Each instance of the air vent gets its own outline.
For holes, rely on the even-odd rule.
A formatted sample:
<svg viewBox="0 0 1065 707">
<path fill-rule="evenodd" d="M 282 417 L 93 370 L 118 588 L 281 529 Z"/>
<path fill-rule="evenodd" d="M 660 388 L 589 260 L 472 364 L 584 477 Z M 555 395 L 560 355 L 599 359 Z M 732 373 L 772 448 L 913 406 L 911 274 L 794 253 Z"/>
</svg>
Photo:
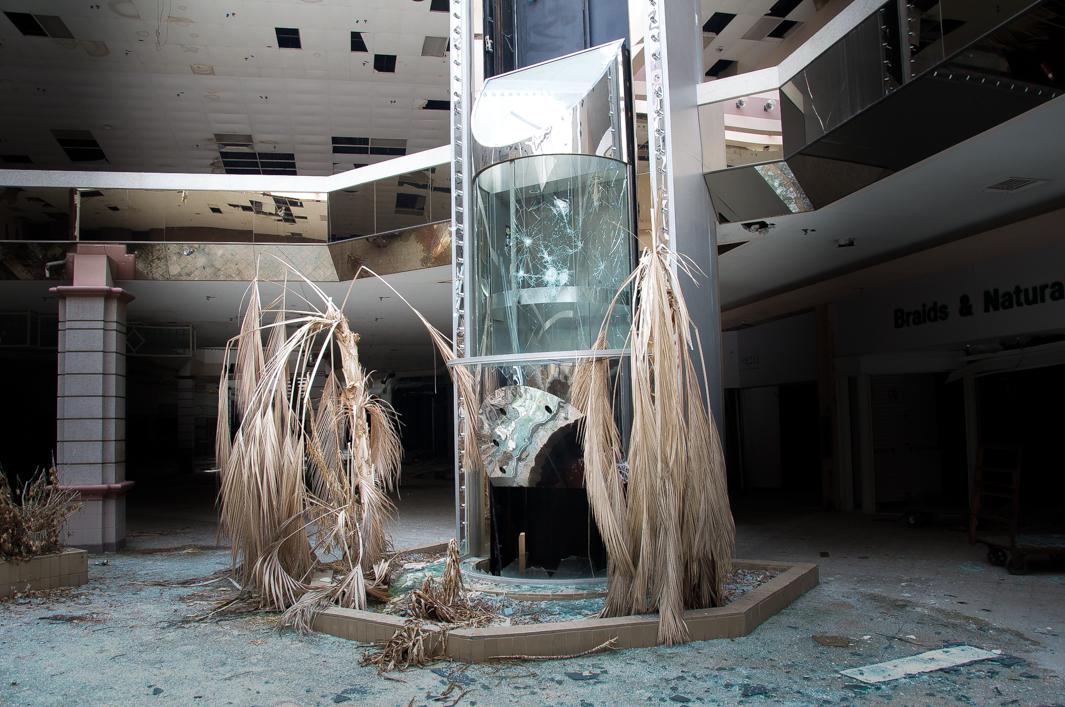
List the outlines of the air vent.
<svg viewBox="0 0 1065 707">
<path fill-rule="evenodd" d="M 351 31 L 350 36 L 350 48 L 351 52 L 368 52 L 368 49 L 361 32 L 355 31 Z"/>
<path fill-rule="evenodd" d="M 107 161 L 107 158 L 91 132 L 87 130 L 51 130 L 53 136 L 72 162 Z"/>
<path fill-rule="evenodd" d="M 210 211 L 213 213 L 217 214 L 221 214 L 223 213 L 221 208 L 214 206 L 209 206 Z"/>
<path fill-rule="evenodd" d="M 735 14 L 720 12 L 714 12 L 703 26 L 703 32 L 715 34 L 719 34 L 736 16 Z"/>
<path fill-rule="evenodd" d="M 988 190 L 1004 192 L 1014 192 L 1045 182 L 1045 179 L 1012 177 L 991 185 L 985 188 Z"/>
<path fill-rule="evenodd" d="M 382 54 L 374 54 L 374 71 L 386 73 L 394 73 L 396 69 L 396 63 L 397 59 L 396 55 Z"/>
<path fill-rule="evenodd" d="M 448 37 L 426 36 L 423 41 L 423 45 L 421 53 L 421 56 L 444 57 L 448 50 Z"/>
<path fill-rule="evenodd" d="M 287 48 L 298 49 L 302 48 L 299 29 L 295 28 L 283 28 L 277 27 L 275 30 L 278 48 Z"/>
<path fill-rule="evenodd" d="M 780 24 L 780 18 L 767 16 L 758 19 L 743 35 L 743 39 L 755 41 L 761 41 Z"/>
</svg>

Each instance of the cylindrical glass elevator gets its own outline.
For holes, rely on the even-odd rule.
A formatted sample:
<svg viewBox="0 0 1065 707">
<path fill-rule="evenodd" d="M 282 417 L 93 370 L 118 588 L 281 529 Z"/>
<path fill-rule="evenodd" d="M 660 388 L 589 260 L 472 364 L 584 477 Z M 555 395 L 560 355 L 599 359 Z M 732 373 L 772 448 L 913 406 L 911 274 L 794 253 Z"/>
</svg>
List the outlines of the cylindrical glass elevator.
<svg viewBox="0 0 1065 707">
<path fill-rule="evenodd" d="M 472 231 L 468 253 L 468 356 L 463 365 L 476 365 L 481 389 L 481 412 L 474 425 L 489 488 L 482 490 L 486 506 L 486 543 L 493 573 L 570 579 L 605 572 L 605 554 L 587 503 L 577 428 L 584 414 L 571 404 L 571 383 L 577 360 L 587 356 L 605 322 L 616 373 L 622 371 L 621 356 L 630 320 L 629 301 L 623 296 L 611 310 L 611 303 L 631 271 L 634 253 L 631 145 L 626 53 L 620 41 L 486 80 L 471 117 L 474 162 Z"/>
</svg>

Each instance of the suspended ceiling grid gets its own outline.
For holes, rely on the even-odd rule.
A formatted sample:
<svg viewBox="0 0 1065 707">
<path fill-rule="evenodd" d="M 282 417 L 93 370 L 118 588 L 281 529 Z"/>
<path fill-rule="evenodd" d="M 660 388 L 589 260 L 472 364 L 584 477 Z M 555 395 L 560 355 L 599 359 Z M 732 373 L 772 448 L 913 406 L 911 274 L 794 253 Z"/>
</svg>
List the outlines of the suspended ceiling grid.
<svg viewBox="0 0 1065 707">
<path fill-rule="evenodd" d="M 333 153 L 331 136 L 406 139 L 408 153 L 447 144 L 449 111 L 422 109 L 428 99 L 447 100 L 447 57 L 421 55 L 427 37 L 447 37 L 449 13 L 432 10 L 429 0 L 157 0 L 113 0 L 96 3 L 66 0 L 0 0 L 0 11 L 59 17 L 75 38 L 24 36 L 6 16 L 0 15 L 0 90 L 5 106 L 0 113 L 0 155 L 26 155 L 33 163 L 17 167 L 222 173 L 216 134 L 252 134 L 254 151 L 294 153 L 298 174 L 324 175 L 392 157 Z M 107 162 L 71 162 L 57 142 L 51 130 L 89 130 L 107 157 Z M 276 28 L 299 28 L 302 49 L 277 48 Z M 374 54 L 396 55 L 396 73 L 374 71 Z M 368 52 L 351 52 L 351 31 L 360 32 Z"/>
</svg>

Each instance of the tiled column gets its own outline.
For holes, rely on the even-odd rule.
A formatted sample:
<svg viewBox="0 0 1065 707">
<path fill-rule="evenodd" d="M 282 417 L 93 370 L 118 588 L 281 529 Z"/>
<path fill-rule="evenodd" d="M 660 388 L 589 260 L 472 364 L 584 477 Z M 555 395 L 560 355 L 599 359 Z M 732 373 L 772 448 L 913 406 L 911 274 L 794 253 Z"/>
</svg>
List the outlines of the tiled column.
<svg viewBox="0 0 1065 707">
<path fill-rule="evenodd" d="M 115 550 L 125 543 L 125 493 L 132 484 L 125 481 L 125 395 L 126 303 L 133 297 L 120 288 L 112 287 L 107 255 L 75 255 L 73 286 L 54 287 L 51 291 L 58 296 L 58 327 L 57 467 L 61 486 L 80 490 L 83 507 L 69 522 L 65 532 L 65 544 L 98 552 Z"/>
</svg>

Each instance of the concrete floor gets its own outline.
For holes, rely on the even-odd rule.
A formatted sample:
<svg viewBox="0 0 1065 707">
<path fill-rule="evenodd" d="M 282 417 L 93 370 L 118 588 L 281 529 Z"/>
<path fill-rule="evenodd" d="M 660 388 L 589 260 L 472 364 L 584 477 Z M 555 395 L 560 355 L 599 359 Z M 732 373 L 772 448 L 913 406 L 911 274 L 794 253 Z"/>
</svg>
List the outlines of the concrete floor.
<svg viewBox="0 0 1065 707">
<path fill-rule="evenodd" d="M 913 529 L 856 515 L 809 513 L 739 514 L 739 557 L 816 561 L 821 566 L 821 585 L 745 638 L 669 648 L 631 650 L 564 661 L 468 666 L 444 663 L 395 675 L 397 683 L 358 665 L 364 647 L 334 637 L 276 632 L 272 617 L 260 615 L 214 622 L 184 623 L 182 617 L 205 611 L 211 587 L 159 587 L 149 584 L 205 576 L 228 565 L 227 549 L 205 549 L 217 540 L 210 493 L 187 496 L 168 488 L 130 498 L 130 546 L 124 552 L 90 558 L 90 583 L 72 593 L 0 603 L 0 704 L 383 704 L 449 704 L 465 690 L 459 705 L 532 704 L 741 703 L 1062 704 L 1065 685 L 1065 577 L 1060 570 L 1017 577 L 986 564 L 982 549 L 970 547 L 960 531 L 938 528 Z M 871 687 L 844 678 L 837 671 L 960 643 L 1002 651 L 1003 658 Z M 454 525 L 450 483 L 422 478 L 404 491 L 395 535 L 397 547 L 448 538 Z M 851 638 L 850 646 L 835 647 L 814 642 L 815 634 Z M 462 686 L 436 702 L 451 681 Z"/>
</svg>

